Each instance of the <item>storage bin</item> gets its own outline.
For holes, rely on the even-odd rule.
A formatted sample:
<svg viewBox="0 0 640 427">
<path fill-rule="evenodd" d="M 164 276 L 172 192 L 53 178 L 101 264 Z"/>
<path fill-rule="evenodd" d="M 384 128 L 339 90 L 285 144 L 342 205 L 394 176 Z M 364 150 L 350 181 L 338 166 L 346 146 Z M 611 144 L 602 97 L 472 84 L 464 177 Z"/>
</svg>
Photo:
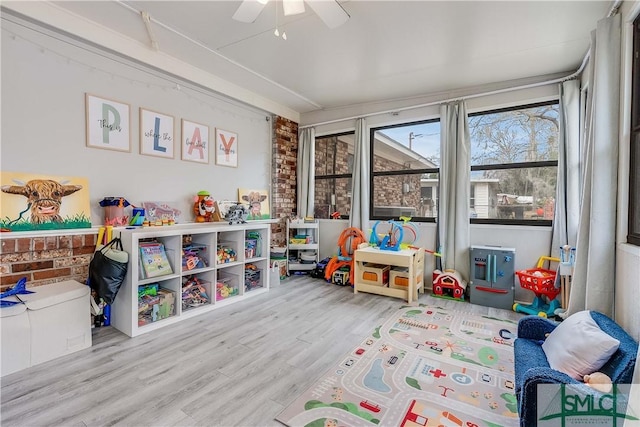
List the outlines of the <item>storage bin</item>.
<svg viewBox="0 0 640 427">
<path fill-rule="evenodd" d="M 261 269 L 257 268 L 254 264 L 246 264 L 245 266 L 244 275 L 245 291 L 250 291 L 262 287 L 261 273 Z"/>
<path fill-rule="evenodd" d="M 212 303 L 212 283 L 199 277 L 190 276 L 188 277 L 183 277 L 182 290 L 182 310 L 184 311 L 204 305 Z"/>
<path fill-rule="evenodd" d="M 30 363 L 31 347 L 30 326 L 26 305 L 20 303 L 15 305 L 0 308 L 0 319 L 1 346 L 0 350 L 1 364 L 0 370 L 2 376 L 10 374 L 29 367 Z M 15 297 L 11 296 L 3 300 L 18 302 L 20 301 Z"/>
<path fill-rule="evenodd" d="M 237 250 L 235 242 L 229 241 L 220 241 L 217 246 L 217 263 L 220 264 L 235 262 L 237 259 Z"/>
<path fill-rule="evenodd" d="M 239 275 L 233 273 L 220 271 L 218 274 L 218 277 L 216 285 L 216 301 L 220 301 L 229 298 L 239 295 Z"/>
<path fill-rule="evenodd" d="M 361 282 L 367 284 L 379 286 L 386 286 L 389 282 L 389 276 L 390 266 L 386 265 L 369 263 L 365 263 L 363 266 Z"/>
<path fill-rule="evenodd" d="M 42 363 L 92 346 L 90 303 L 90 287 L 73 280 L 40 286 L 30 289 L 36 292 L 18 296 L 25 304 L 31 328 L 31 366 Z"/>
<path fill-rule="evenodd" d="M 390 271 L 389 286 L 390 288 L 401 289 L 407 289 L 409 283 L 409 279 L 408 268 L 395 268 Z M 416 288 L 419 289 L 422 287 L 423 271 L 421 270 L 416 273 Z"/>
</svg>

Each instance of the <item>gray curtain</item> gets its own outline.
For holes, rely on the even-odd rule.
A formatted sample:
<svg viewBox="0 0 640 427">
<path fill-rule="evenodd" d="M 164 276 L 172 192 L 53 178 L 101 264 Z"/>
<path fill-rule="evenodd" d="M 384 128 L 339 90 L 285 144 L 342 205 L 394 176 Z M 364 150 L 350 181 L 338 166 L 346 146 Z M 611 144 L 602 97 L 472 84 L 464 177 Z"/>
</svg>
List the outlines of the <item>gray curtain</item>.
<svg viewBox="0 0 640 427">
<path fill-rule="evenodd" d="M 470 139 L 465 101 L 459 101 L 442 105 L 440 109 L 441 125 L 441 155 L 439 195 L 437 246 L 442 254 L 441 268 L 448 269 L 456 269 L 467 281 L 469 278 L 469 257 L 470 235 L 469 215 L 470 211 Z"/>
<path fill-rule="evenodd" d="M 310 216 L 314 216 L 315 165 L 315 127 L 305 128 L 300 130 L 299 135 L 297 165 L 297 213 L 299 217 Z"/>
<path fill-rule="evenodd" d="M 560 258 L 560 247 L 566 245 L 576 247 L 579 217 L 580 181 L 580 154 L 579 150 L 580 132 L 580 84 L 578 80 L 570 80 L 560 84 L 560 109 L 558 155 L 557 188 L 552 241 L 550 254 L 555 257 Z"/>
<path fill-rule="evenodd" d="M 613 317 L 615 270 L 615 254 L 618 147 L 620 91 L 621 29 L 620 14 L 598 21 L 596 32 L 592 35 L 589 66 L 591 71 L 588 86 L 585 134 L 581 156 L 583 166 L 579 221 L 576 251 L 576 260 L 568 311 L 568 315 L 584 309 L 596 310 Z"/>
<path fill-rule="evenodd" d="M 360 229 L 367 235 L 369 220 L 369 204 L 370 200 L 369 187 L 370 173 L 369 169 L 370 151 L 370 147 L 366 131 L 366 120 L 360 117 L 356 122 L 355 128 L 354 155 L 351 196 L 350 227 L 355 227 Z"/>
</svg>

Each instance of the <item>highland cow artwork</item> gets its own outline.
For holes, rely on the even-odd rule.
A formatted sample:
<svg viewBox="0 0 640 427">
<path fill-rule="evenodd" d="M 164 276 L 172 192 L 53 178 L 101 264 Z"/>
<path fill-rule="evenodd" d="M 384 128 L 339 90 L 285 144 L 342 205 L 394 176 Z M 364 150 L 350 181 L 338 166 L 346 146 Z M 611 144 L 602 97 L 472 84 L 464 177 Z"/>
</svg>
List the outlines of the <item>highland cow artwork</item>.
<svg viewBox="0 0 640 427">
<path fill-rule="evenodd" d="M 265 190 L 255 190 L 239 188 L 239 202 L 247 206 L 249 213 L 246 220 L 270 219 L 269 201 L 268 192 Z"/>
<path fill-rule="evenodd" d="M 80 228 L 91 228 L 88 182 L 85 178 L 42 175 L 7 172 L 3 171 L 0 176 L 0 225 L 4 231 L 23 231 Z"/>
</svg>

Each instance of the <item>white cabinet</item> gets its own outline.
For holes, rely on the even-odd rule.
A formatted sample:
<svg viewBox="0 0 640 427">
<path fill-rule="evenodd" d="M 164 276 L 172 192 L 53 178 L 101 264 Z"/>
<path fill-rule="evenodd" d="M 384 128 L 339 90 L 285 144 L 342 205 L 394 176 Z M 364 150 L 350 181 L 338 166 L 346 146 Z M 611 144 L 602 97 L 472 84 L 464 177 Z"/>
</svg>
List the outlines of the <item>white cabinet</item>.
<svg viewBox="0 0 640 427">
<path fill-rule="evenodd" d="M 319 260 L 319 225 L 317 221 L 311 222 L 305 222 L 302 220 L 287 220 L 287 249 L 286 253 L 287 265 L 287 275 L 297 271 L 308 272 L 315 268 Z"/>
<path fill-rule="evenodd" d="M 270 235 L 270 223 L 251 222 L 244 224 L 229 225 L 225 223 L 190 224 L 161 227 L 150 227 L 131 229 L 116 229 L 120 234 L 124 250 L 130 254 L 127 275 L 111 307 L 111 323 L 115 328 L 132 337 L 136 336 L 253 296 L 268 291 L 269 285 L 268 263 Z M 139 249 L 147 242 L 157 242 L 163 245 L 171 268 L 169 274 L 146 279 Z"/>
</svg>

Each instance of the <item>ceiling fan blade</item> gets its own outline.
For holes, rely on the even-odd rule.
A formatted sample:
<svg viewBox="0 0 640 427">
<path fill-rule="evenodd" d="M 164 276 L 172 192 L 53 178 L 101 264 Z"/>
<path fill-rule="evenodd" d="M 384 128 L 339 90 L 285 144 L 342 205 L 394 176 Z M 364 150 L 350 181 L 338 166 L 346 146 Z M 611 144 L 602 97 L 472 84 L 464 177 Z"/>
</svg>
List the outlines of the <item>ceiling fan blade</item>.
<svg viewBox="0 0 640 427">
<path fill-rule="evenodd" d="M 244 0 L 240 5 L 232 17 L 233 19 L 241 22 L 250 23 L 254 22 L 257 18 L 266 5 L 267 1 L 261 0 Z"/>
<path fill-rule="evenodd" d="M 336 0 L 306 0 L 307 3 L 329 28 L 333 29 L 345 23 L 350 17 L 348 14 Z"/>
<path fill-rule="evenodd" d="M 285 16 L 289 16 L 304 13 L 305 11 L 304 0 L 282 0 L 282 3 Z"/>
</svg>

